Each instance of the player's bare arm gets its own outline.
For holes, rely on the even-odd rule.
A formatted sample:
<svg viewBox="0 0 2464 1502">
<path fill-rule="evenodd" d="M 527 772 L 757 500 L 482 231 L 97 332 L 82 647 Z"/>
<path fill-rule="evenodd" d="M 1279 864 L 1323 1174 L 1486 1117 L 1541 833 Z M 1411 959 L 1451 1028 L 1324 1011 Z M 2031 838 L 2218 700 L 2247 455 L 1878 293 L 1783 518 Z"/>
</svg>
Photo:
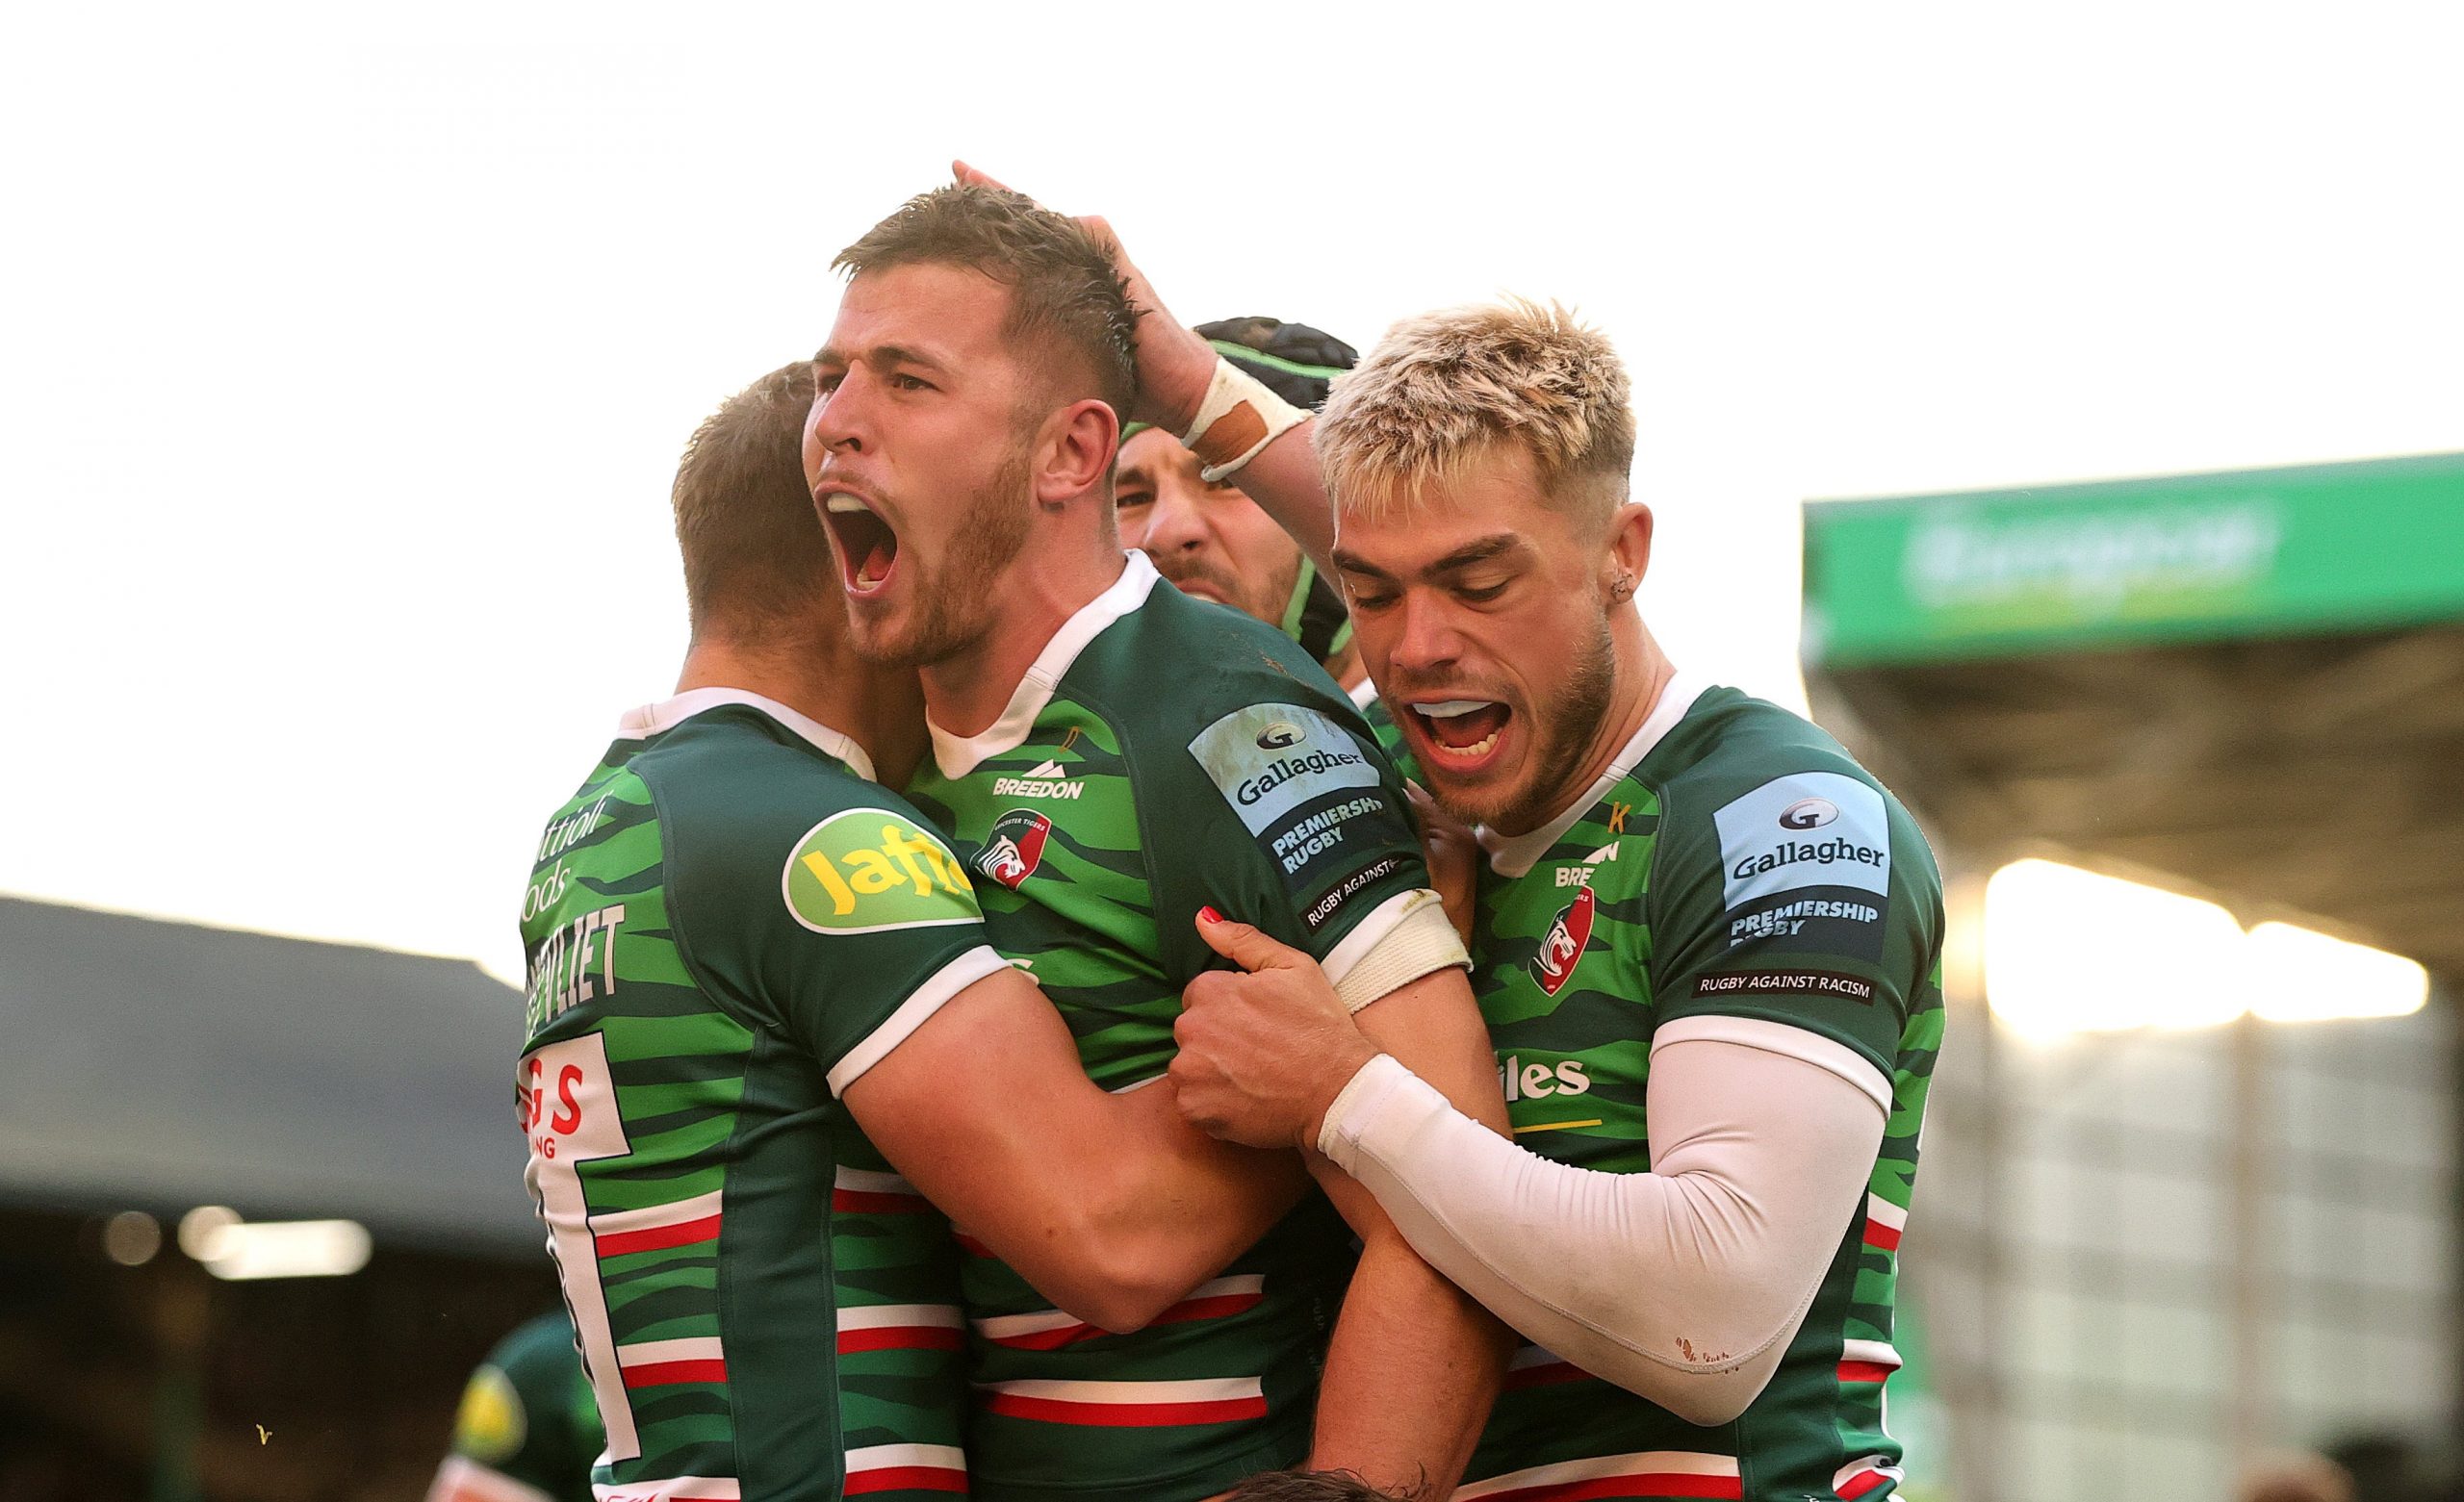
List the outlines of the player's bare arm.
<svg viewBox="0 0 2464 1502">
<path fill-rule="evenodd" d="M 1380 1052 L 1406 1054 L 1429 1070 L 1450 1097 L 1502 1139 L 1506 1122 L 1485 1030 L 1459 968 L 1424 975 L 1350 1013 L 1314 963 L 1250 926 L 1201 913 L 1197 929 L 1211 946 L 1250 973 L 1208 972 L 1186 988 L 1173 1078 L 1191 1088 L 1182 1107 L 1211 1127 L 1240 1121 L 1260 1144 L 1309 1146 L 1316 1118 L 1347 1080 Z M 1350 1469 L 1402 1495 L 1443 1496 L 1458 1479 L 1499 1387 L 1509 1340 L 1501 1323 L 1420 1256 L 1366 1189 L 1311 1150 L 1310 1157 L 1322 1186 L 1363 1240 L 1363 1254 L 1329 1350 L 1311 1464 Z M 1292 1026 L 1266 1050 L 1239 1061 L 1248 1087 L 1282 1098 L 1291 1107 L 1271 1121 L 1242 1111 L 1239 1088 L 1215 1073 L 1227 1049 L 1191 1046 L 1224 1026 L 1241 1027 L 1259 1014 L 1242 1006 L 1241 992 L 1251 986 L 1274 989 L 1285 1004 L 1275 1015 Z M 1395 1402 L 1394 1373 L 1413 1373 L 1410 1402 Z M 1278 1072 L 1289 1074 L 1290 1086 L 1270 1081 Z"/>
<path fill-rule="evenodd" d="M 1123 1095 L 1109 1095 L 1086 1078 L 1066 1026 L 1029 978 L 1014 968 L 976 981 L 847 1088 L 845 1100 L 864 1130 L 896 1169 L 964 1230 L 989 1246 L 1058 1307 L 1107 1331 L 1137 1330 L 1222 1268 L 1296 1203 L 1306 1177 L 1291 1155 L 1255 1152 L 1215 1141 L 1182 1122 L 1168 1082 Z"/>
</svg>

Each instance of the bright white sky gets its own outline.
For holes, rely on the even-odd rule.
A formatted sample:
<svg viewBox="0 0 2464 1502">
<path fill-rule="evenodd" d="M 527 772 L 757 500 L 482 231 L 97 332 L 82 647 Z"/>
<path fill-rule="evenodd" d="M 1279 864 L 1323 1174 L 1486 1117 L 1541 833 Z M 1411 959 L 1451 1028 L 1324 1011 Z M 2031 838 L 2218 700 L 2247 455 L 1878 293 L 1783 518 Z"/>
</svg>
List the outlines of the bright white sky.
<svg viewBox="0 0 2464 1502">
<path fill-rule="evenodd" d="M 1194 319 L 1256 312 L 1321 324 L 1366 347 L 1399 315 L 1509 290 L 1571 301 L 1611 332 L 1632 367 L 1643 433 L 1636 483 L 1662 523 L 1644 609 L 1682 664 L 1795 701 L 1800 499 L 2464 448 L 2464 97 L 2452 71 L 2464 26 L 2437 8 L 2190 6 L 1595 7 L 1471 8 L 997 6 L 569 7 L 30 8 L 0 50 L 0 630 L 12 662 L 0 891 L 461 955 L 514 972 L 513 915 L 540 822 L 590 766 L 619 710 L 666 694 L 684 641 L 665 491 L 682 439 L 728 391 L 819 344 L 836 300 L 830 255 L 963 153 L 1063 209 L 1106 212 L 1178 311 Z"/>
</svg>

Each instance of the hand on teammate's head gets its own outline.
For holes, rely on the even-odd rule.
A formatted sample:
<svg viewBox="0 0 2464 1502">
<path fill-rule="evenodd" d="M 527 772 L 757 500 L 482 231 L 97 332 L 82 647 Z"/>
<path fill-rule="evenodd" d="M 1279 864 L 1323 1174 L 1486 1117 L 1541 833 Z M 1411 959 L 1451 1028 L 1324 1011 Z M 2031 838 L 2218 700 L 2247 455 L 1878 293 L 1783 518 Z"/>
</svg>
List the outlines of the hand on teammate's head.
<svg viewBox="0 0 2464 1502">
<path fill-rule="evenodd" d="M 1074 216 L 1075 221 L 1111 256 L 1139 320 L 1136 344 L 1137 395 L 1124 420 L 1150 423 L 1176 435 L 1186 432 L 1197 413 L 1219 356 L 1205 340 L 1171 315 L 1148 280 L 1127 255 L 1116 234 L 1101 216 Z M 1017 191 L 963 160 L 952 162 L 953 179 L 960 184 Z"/>
</svg>

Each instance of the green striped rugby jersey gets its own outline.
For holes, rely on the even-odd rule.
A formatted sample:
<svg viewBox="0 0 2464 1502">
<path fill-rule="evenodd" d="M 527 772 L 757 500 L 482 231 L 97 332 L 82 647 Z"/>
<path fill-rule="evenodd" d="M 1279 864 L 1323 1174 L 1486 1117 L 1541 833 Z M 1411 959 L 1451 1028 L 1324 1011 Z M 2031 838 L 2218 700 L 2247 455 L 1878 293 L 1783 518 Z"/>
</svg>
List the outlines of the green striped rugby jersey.
<svg viewBox="0 0 2464 1502">
<path fill-rule="evenodd" d="M 1898 1238 L 1910 1199 L 1926 1092 L 1942 1031 L 1940 881 L 1925 839 L 1898 802 L 1822 730 L 1776 705 L 1679 677 L 1585 801 L 1550 825 L 1521 837 L 1482 836 L 1491 855 L 1478 885 L 1475 979 L 1519 1144 L 1558 1162 L 1619 1173 L 1649 1170 L 1645 1107 L 1652 1048 L 1690 1037 L 1740 1041 L 1791 1054 L 1852 1077 L 1890 1112 L 1864 1205 L 1846 1230 L 1806 1318 L 1765 1390 L 1733 1423 L 1701 1428 L 1527 1344 L 1512 1357 L 1503 1392 L 1456 1498 L 1468 1502 L 1726 1497 L 1763 1502 L 1886 1496 L 1898 1486 L 1900 1446 L 1884 1429 L 1883 1382 L 1899 1362 L 1890 1345 Z"/>
<path fill-rule="evenodd" d="M 972 868 L 994 946 L 1029 968 L 1072 1029 L 1088 1074 L 1105 1089 L 1134 1088 L 1166 1071 L 1184 984 L 1219 961 L 1194 930 L 1194 911 L 1205 904 L 1309 952 L 1338 976 L 1381 940 L 1406 908 L 1424 902 L 1425 871 L 1397 783 L 1343 692 L 1288 638 L 1249 618 L 1162 586 L 1145 555 L 1131 553 L 1122 578 L 1060 628 L 991 729 L 964 741 L 935 730 L 935 755 L 910 791 Z M 1305 1455 L 1322 1348 L 1353 1261 L 1348 1234 L 1317 1194 L 1218 1278 L 1135 1335 L 1110 1337 L 1057 1311 L 997 1260 L 975 1255 L 963 1266 L 978 1409 L 967 1439 L 976 1497 L 990 1502 L 1189 1502 Z"/>
<path fill-rule="evenodd" d="M 944 1221 L 885 1164 L 838 1101 L 840 1091 L 968 983 L 999 970 L 965 872 L 909 804 L 873 783 L 865 755 L 844 737 L 783 705 L 738 690 L 709 687 L 630 714 L 600 764 L 546 827 L 522 912 L 530 985 L 517 1095 L 530 1150 L 526 1180 L 543 1217 L 607 1435 L 595 1478 L 601 1500 L 941 1498 L 965 1489 L 956 1252 Z"/>
<path fill-rule="evenodd" d="M 440 1470 L 434 1490 L 441 1495 L 484 1498 L 491 1502 L 592 1502 L 591 1473 L 604 1439 L 596 1405 L 577 1354 L 574 1327 L 561 1307 L 528 1320 L 502 1338 L 472 1373 L 457 1410 L 449 1455 Z"/>
<path fill-rule="evenodd" d="M 1373 681 L 1365 679 L 1351 695 L 1375 741 L 1401 778 L 1418 781 L 1420 776 L 1418 765 L 1383 700 L 1378 697 Z"/>
</svg>

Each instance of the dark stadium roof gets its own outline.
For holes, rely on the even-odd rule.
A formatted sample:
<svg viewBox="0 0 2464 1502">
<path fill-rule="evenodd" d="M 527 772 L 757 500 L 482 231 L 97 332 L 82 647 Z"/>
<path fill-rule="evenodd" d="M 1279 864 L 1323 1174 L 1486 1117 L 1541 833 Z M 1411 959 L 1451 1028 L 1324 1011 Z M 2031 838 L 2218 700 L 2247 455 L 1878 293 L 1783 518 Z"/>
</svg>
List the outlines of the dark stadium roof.
<svg viewBox="0 0 2464 1502">
<path fill-rule="evenodd" d="M 199 927 L 21 900 L 0 899 L 0 1197 L 22 1204 L 97 1210 L 143 1209 L 170 1220 L 198 1204 L 227 1204 L 250 1219 L 348 1217 L 368 1226 L 378 1241 L 535 1256 L 541 1239 L 520 1179 L 524 1151 L 514 1118 L 513 1069 L 521 1039 L 520 995 L 467 962 Z"/>
</svg>

